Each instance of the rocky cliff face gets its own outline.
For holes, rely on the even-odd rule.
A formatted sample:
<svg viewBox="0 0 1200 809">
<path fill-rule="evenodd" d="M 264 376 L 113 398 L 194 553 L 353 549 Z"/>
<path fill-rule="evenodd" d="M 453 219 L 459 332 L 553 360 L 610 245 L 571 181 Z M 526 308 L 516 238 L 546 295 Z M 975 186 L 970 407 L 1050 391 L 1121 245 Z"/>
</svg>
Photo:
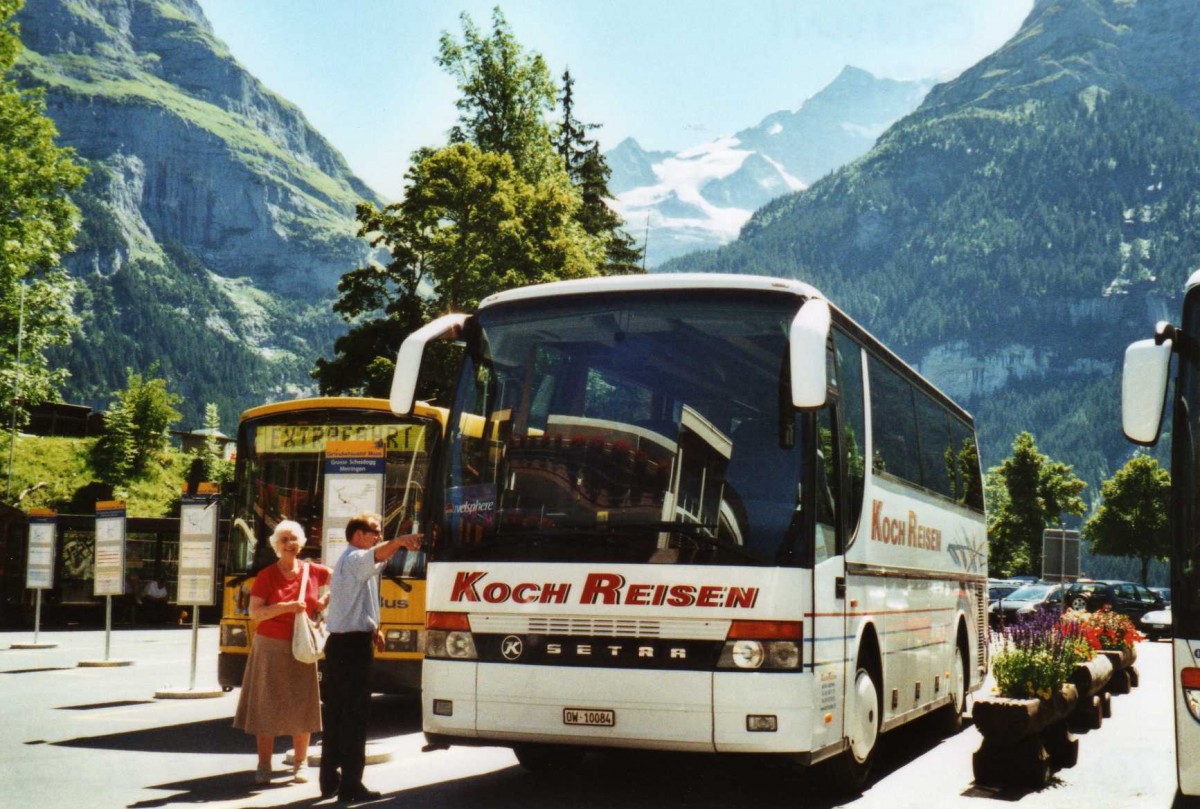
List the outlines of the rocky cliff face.
<svg viewBox="0 0 1200 809">
<path fill-rule="evenodd" d="M 177 358 L 159 358 L 146 349 L 121 361 L 140 370 L 156 359 L 179 376 L 177 387 L 195 387 L 195 397 L 228 404 L 223 415 L 229 421 L 237 408 L 305 388 L 312 359 L 326 353 L 339 326 L 327 307 L 340 275 L 367 259 L 367 245 L 354 235 L 353 209 L 358 200 L 378 198 L 349 171 L 342 157 L 311 127 L 297 108 L 269 91 L 234 60 L 212 30 L 195 0 L 31 0 L 18 16 L 26 51 L 19 64 L 19 82 L 45 88 L 49 113 L 59 127 L 61 143 L 75 148 L 92 173 L 80 203 L 86 215 L 78 251 L 66 261 L 89 290 L 81 299 L 89 330 L 83 343 L 120 356 L 115 346 L 132 338 L 140 346 L 162 345 L 161 334 L 106 333 L 102 324 L 127 322 L 121 315 L 133 309 L 160 316 L 139 318 L 143 329 L 176 329 L 181 320 L 195 327 L 193 337 L 256 377 L 237 390 L 215 378 L 203 391 L 189 381 L 206 373 Z M 66 356 L 75 377 L 68 395 L 101 404 L 124 373 Z M 163 290 L 178 285 L 181 276 L 192 291 L 182 305 L 165 310 Z M 132 271 L 138 283 L 112 279 Z"/>
</svg>

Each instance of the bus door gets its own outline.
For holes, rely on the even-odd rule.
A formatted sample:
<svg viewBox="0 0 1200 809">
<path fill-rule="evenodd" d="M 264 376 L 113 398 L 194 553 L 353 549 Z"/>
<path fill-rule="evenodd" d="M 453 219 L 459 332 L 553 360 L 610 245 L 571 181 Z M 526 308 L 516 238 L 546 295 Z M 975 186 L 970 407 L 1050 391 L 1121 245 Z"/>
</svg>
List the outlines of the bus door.
<svg viewBox="0 0 1200 809">
<path fill-rule="evenodd" d="M 831 390 L 828 404 L 814 414 L 802 416 L 811 434 L 809 456 L 812 462 L 806 463 L 801 508 L 809 513 L 807 536 L 811 536 L 812 610 L 804 630 L 813 642 L 805 644 L 805 668 L 812 672 L 815 704 L 813 749 L 818 750 L 839 743 L 844 734 L 844 694 L 847 678 L 853 675 L 853 661 L 848 660 L 844 542 L 841 535 L 840 515 L 839 438 L 836 415 L 836 398 Z"/>
</svg>

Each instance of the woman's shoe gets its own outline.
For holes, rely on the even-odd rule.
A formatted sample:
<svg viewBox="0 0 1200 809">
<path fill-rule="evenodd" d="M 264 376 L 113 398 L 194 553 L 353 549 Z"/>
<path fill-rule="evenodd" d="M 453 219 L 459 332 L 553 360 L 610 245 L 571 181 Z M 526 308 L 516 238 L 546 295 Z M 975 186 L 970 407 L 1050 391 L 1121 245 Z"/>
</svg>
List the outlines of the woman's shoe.
<svg viewBox="0 0 1200 809">
<path fill-rule="evenodd" d="M 272 768 L 269 764 L 265 766 L 260 766 L 256 769 L 255 776 L 255 783 L 261 785 L 270 783 L 272 776 Z"/>
<path fill-rule="evenodd" d="M 307 783 L 309 779 L 307 763 L 302 762 L 294 765 L 292 770 L 293 774 L 293 778 L 292 779 L 294 783 Z"/>
</svg>

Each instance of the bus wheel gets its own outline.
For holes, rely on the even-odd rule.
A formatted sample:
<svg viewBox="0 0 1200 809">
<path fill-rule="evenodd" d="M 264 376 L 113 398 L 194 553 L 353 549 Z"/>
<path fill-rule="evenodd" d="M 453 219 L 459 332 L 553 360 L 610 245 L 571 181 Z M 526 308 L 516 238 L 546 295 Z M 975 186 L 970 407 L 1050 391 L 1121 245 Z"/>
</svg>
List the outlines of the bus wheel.
<svg viewBox="0 0 1200 809">
<path fill-rule="evenodd" d="M 519 745 L 514 748 L 514 752 L 521 766 L 531 772 L 543 774 L 554 774 L 566 776 L 581 765 L 586 751 L 581 747 L 550 745 Z"/>
<path fill-rule="evenodd" d="M 869 777 L 879 737 L 880 718 L 879 690 L 874 677 L 868 669 L 860 666 L 857 670 L 852 690 L 846 708 L 846 728 L 848 749 L 834 760 L 833 778 L 839 790 L 849 793 L 861 793 Z"/>
<path fill-rule="evenodd" d="M 967 653 L 962 639 L 960 638 L 955 650 L 951 668 L 951 677 L 947 685 L 948 692 L 953 698 L 952 703 L 941 709 L 940 716 L 940 729 L 944 735 L 954 735 L 961 731 L 963 724 L 963 716 L 966 706 L 965 700 L 966 686 L 965 679 L 966 665 L 965 661 Z"/>
</svg>

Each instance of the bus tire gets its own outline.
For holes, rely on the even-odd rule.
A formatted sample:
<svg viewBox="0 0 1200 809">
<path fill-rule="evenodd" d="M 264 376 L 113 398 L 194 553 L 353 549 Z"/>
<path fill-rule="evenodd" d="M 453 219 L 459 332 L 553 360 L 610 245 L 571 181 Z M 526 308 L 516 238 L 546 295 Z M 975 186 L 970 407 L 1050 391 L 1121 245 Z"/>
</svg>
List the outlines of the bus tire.
<svg viewBox="0 0 1200 809">
<path fill-rule="evenodd" d="M 951 678 L 946 687 L 953 698 L 950 704 L 941 709 L 939 718 L 941 734 L 948 736 L 961 732 L 963 725 L 963 715 L 966 709 L 966 673 L 968 669 L 966 644 L 961 627 L 955 650 L 951 671 Z"/>
<path fill-rule="evenodd" d="M 526 770 L 533 773 L 567 776 L 581 765 L 585 755 L 584 748 L 572 746 L 532 744 L 515 746 L 513 750 L 520 765 Z"/>
<path fill-rule="evenodd" d="M 839 792 L 855 794 L 861 793 L 869 778 L 879 740 L 881 721 L 879 689 L 875 675 L 860 663 L 857 669 L 849 701 L 846 707 L 847 749 L 832 761 L 832 778 Z"/>
</svg>

